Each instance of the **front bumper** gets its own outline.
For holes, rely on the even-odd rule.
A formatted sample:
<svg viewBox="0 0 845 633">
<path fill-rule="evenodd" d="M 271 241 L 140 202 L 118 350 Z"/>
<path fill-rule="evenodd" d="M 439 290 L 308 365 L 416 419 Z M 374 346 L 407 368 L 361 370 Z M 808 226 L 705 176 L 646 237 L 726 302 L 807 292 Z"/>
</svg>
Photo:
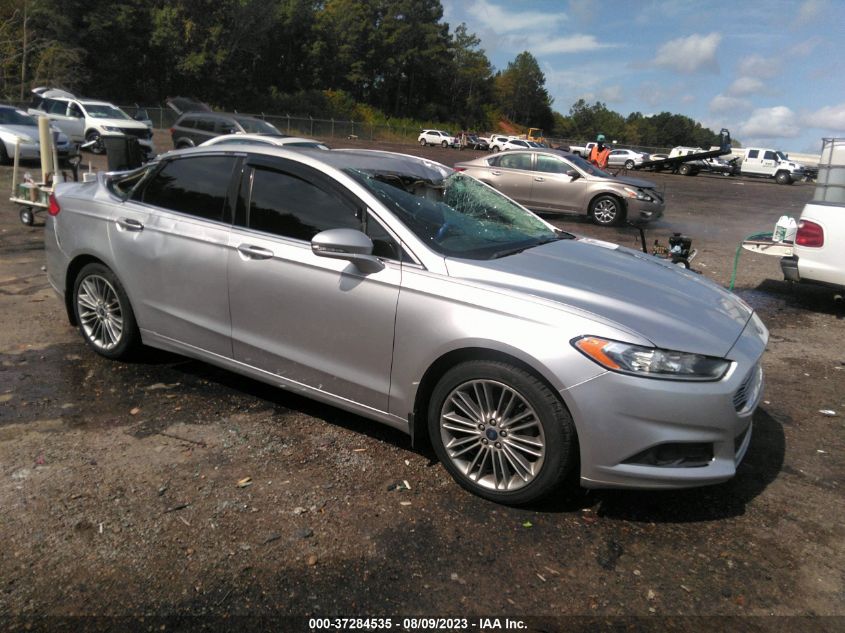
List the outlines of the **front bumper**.
<svg viewBox="0 0 845 633">
<path fill-rule="evenodd" d="M 740 339 L 727 356 L 734 362 L 724 378 L 715 382 L 692 382 L 651 379 L 608 372 L 562 393 L 576 424 L 581 452 L 581 484 L 588 488 L 676 489 L 720 483 L 733 477 L 750 444 L 752 417 L 763 391 L 763 376 L 760 360 L 767 338 L 767 332 L 759 333 L 754 323 L 749 323 Z"/>
<path fill-rule="evenodd" d="M 629 221 L 638 222 L 647 222 L 656 220 L 663 216 L 665 208 L 665 204 L 661 202 L 649 202 L 630 198 L 627 202 L 627 208 L 628 210 L 627 217 Z"/>
</svg>

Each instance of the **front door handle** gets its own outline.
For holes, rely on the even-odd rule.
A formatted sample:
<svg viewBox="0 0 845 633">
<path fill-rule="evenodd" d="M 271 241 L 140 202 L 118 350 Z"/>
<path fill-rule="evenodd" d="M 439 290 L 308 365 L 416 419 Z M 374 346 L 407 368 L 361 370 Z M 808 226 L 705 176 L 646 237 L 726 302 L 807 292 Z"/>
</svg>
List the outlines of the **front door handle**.
<svg viewBox="0 0 845 633">
<path fill-rule="evenodd" d="M 144 230 L 144 225 L 140 222 L 134 219 L 130 218 L 122 218 L 117 220 L 118 226 L 125 230 L 130 231 L 138 232 Z"/>
<path fill-rule="evenodd" d="M 491 174 L 496 176 L 501 175 L 501 172 L 497 170 L 493 170 L 492 169 Z"/>
<path fill-rule="evenodd" d="M 258 260 L 269 259 L 273 257 L 274 253 L 267 249 L 253 245 L 247 244 L 242 244 L 237 247 L 238 251 L 248 259 L 254 259 Z"/>
<path fill-rule="evenodd" d="M 541 177 L 536 177 L 533 179 L 537 182 L 545 182 L 545 178 Z"/>
</svg>

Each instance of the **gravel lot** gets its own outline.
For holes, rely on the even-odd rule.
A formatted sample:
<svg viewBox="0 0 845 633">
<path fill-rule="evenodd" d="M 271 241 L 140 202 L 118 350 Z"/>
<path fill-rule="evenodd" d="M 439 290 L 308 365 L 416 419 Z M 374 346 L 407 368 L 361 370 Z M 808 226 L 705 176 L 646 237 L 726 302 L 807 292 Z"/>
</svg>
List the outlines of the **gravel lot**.
<svg viewBox="0 0 845 633">
<path fill-rule="evenodd" d="M 619 630 L 700 630 L 703 626 L 747 630 L 845 630 L 845 565 L 843 424 L 845 408 L 845 302 L 830 292 L 784 283 L 776 258 L 742 252 L 736 291 L 759 311 L 772 336 L 763 362 L 768 382 L 749 451 L 735 479 L 719 486 L 680 492 L 571 491 L 538 507 L 510 510 L 468 495 L 452 481 L 427 448 L 412 448 L 406 436 L 358 417 L 185 358 L 154 352 L 134 364 L 110 362 L 90 352 L 67 320 L 45 277 L 41 227 L 25 228 L 4 193 L 0 211 L 0 631 L 26 625 L 56 631 L 65 620 L 38 620 L 45 616 L 297 616 L 269 630 L 307 630 L 307 617 L 392 617 L 396 630 L 403 616 L 472 617 L 473 630 L 496 630 L 475 617 L 530 617 L 529 630 Z M 780 214 L 797 215 L 812 193 L 812 185 L 779 186 L 768 182 L 702 175 L 695 177 L 644 174 L 666 188 L 667 215 L 648 230 L 649 242 L 680 230 L 690 236 L 699 252 L 693 268 L 727 286 L 737 245 L 746 235 L 772 229 Z M 601 229 L 573 216 L 553 219 L 568 230 L 633 246 L 639 239 L 631 229 Z M 427 155 L 448 164 L 476 152 L 382 144 L 381 148 Z M 8 192 L 12 169 L 2 167 L 0 187 Z M 688 616 L 729 616 L 733 619 L 706 621 Z M 360 141 L 333 141 L 337 145 L 373 146 Z M 166 621 L 166 631 L 187 628 Z"/>
</svg>

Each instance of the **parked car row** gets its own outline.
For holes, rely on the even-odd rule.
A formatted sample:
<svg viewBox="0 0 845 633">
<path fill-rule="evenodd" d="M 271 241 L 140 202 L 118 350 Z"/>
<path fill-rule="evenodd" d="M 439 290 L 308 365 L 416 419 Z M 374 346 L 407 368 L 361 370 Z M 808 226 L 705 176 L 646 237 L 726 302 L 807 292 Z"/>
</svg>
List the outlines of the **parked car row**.
<svg viewBox="0 0 845 633">
<path fill-rule="evenodd" d="M 16 146 L 20 158 L 26 160 L 37 160 L 40 155 L 40 143 L 38 125 L 37 121 L 27 113 L 12 106 L 0 104 L 0 164 L 5 165 L 10 164 L 15 154 Z M 60 129 L 51 123 L 50 127 L 53 140 L 59 159 L 65 159 L 76 154 L 76 147 Z"/>
</svg>

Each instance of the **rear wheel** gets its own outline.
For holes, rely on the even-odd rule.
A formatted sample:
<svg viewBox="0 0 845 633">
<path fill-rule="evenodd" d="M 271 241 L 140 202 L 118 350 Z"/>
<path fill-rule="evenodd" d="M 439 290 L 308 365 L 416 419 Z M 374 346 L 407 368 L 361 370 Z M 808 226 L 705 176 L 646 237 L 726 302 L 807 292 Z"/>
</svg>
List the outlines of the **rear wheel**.
<svg viewBox="0 0 845 633">
<path fill-rule="evenodd" d="M 790 173 L 783 171 L 779 171 L 776 175 L 775 179 L 778 184 L 792 184 L 792 179 Z"/>
<path fill-rule="evenodd" d="M 457 482 L 472 493 L 495 502 L 514 505 L 529 503 L 546 495 L 561 483 L 575 462 L 576 435 L 570 414 L 557 395 L 534 375 L 509 363 L 493 361 L 470 361 L 458 365 L 446 372 L 435 388 L 429 405 L 428 424 L 431 440 L 439 459 Z"/>
<path fill-rule="evenodd" d="M 610 226 L 620 223 L 624 217 L 624 210 L 621 201 L 616 197 L 609 195 L 602 195 L 594 199 L 590 205 L 589 214 L 593 222 L 599 225 L 606 226 Z"/>
<path fill-rule="evenodd" d="M 419 140 L 419 144 L 424 147 L 428 144 L 424 138 Z"/>
<path fill-rule="evenodd" d="M 34 222 L 34 212 L 32 208 L 28 207 L 22 207 L 19 212 L 19 218 L 22 223 L 27 226 L 33 226 Z"/>
<path fill-rule="evenodd" d="M 98 263 L 92 263 L 83 267 L 74 282 L 73 297 L 73 308 L 80 331 L 87 344 L 98 353 L 110 359 L 126 358 L 140 345 L 140 337 L 134 315 L 128 298 L 118 279 L 108 267 Z"/>
<path fill-rule="evenodd" d="M 678 173 L 681 175 L 685 176 L 692 175 L 692 167 L 688 164 L 684 163 L 679 166 Z"/>
</svg>

